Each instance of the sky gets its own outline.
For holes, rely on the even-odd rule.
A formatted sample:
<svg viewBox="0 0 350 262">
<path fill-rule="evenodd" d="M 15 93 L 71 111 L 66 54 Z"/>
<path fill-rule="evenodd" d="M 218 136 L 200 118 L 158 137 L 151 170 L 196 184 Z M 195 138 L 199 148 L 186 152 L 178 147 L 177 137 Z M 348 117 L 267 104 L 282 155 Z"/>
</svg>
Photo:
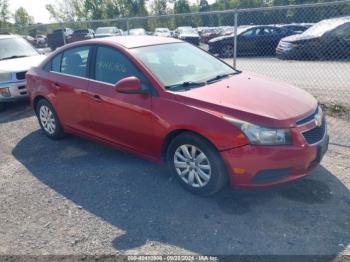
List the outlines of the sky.
<svg viewBox="0 0 350 262">
<path fill-rule="evenodd" d="M 17 9 L 22 6 L 26 9 L 29 14 L 30 15 L 34 17 L 35 24 L 36 23 L 46 23 L 55 22 L 51 20 L 50 21 L 50 16 L 48 12 L 45 7 L 48 4 L 53 4 L 58 1 L 54 0 L 9 0 L 10 10 L 13 15 Z M 198 2 L 197 1 L 197 0 L 191 0 L 188 2 L 194 3 Z M 211 3 L 215 1 L 214 0 L 210 0 L 207 2 Z"/>
<path fill-rule="evenodd" d="M 35 23 L 39 22 L 44 23 L 49 23 L 50 21 L 50 16 L 48 12 L 45 8 L 46 4 L 52 4 L 56 1 L 52 0 L 9 0 L 10 10 L 12 14 L 21 6 L 25 8 L 29 14 L 30 15 L 34 17 L 34 19 Z"/>
</svg>

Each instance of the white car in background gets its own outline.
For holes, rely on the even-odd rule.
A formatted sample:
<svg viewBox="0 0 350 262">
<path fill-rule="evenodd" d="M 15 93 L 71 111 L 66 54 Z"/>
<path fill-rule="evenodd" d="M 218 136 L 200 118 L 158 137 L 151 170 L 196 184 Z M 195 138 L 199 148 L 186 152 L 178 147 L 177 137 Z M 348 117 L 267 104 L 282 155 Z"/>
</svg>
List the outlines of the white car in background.
<svg viewBox="0 0 350 262">
<path fill-rule="evenodd" d="M 154 36 L 169 37 L 171 37 L 171 33 L 169 29 L 167 28 L 156 28 L 154 32 Z"/>
<path fill-rule="evenodd" d="M 44 55 L 40 55 L 38 51 L 29 43 L 20 36 L 16 35 L 0 35 L 0 111 L 4 110 L 7 102 L 10 102 L 28 98 L 28 93 L 26 87 L 25 73 L 32 67 L 37 66 L 45 57 Z"/>
</svg>

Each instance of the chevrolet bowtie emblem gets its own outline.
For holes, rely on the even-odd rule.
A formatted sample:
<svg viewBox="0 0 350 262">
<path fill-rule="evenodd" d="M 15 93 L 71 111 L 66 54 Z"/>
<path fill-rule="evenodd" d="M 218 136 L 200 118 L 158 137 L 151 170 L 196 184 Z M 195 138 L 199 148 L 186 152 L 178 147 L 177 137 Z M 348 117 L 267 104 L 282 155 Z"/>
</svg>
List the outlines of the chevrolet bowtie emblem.
<svg viewBox="0 0 350 262">
<path fill-rule="evenodd" d="M 322 115 L 323 114 L 319 113 L 315 115 L 315 122 L 316 126 L 319 126 L 319 128 L 322 124 Z"/>
</svg>

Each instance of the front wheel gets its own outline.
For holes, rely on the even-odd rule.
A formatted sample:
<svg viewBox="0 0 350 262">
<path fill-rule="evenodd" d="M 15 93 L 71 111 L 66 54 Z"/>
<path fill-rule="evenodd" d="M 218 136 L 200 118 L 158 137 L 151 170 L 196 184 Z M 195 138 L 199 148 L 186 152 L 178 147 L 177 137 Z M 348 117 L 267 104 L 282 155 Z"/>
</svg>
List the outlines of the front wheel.
<svg viewBox="0 0 350 262">
<path fill-rule="evenodd" d="M 53 107 L 47 100 L 43 99 L 38 102 L 38 103 L 36 107 L 36 111 L 40 126 L 46 135 L 47 136 L 52 139 L 56 140 L 61 138 L 64 136 L 64 132 L 57 115 Z"/>
<path fill-rule="evenodd" d="M 229 58 L 233 57 L 234 49 L 232 45 L 225 45 L 221 48 L 220 53 L 220 57 L 225 58 Z"/>
<path fill-rule="evenodd" d="M 193 193 L 200 195 L 211 195 L 222 189 L 227 182 L 227 173 L 223 162 L 218 152 L 213 145 L 201 137 L 191 133 L 182 133 L 176 137 L 170 144 L 167 151 L 167 159 L 168 165 L 172 170 L 174 175 L 183 187 Z"/>
<path fill-rule="evenodd" d="M 6 107 L 6 104 L 2 102 L 0 102 L 0 112 L 5 111 Z"/>
</svg>

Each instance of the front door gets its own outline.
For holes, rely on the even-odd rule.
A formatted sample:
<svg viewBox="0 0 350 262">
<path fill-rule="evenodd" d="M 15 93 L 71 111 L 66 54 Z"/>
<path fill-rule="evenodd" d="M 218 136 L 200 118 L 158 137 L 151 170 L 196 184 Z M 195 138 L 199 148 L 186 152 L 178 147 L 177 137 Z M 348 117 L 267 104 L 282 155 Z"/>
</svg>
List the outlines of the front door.
<svg viewBox="0 0 350 262">
<path fill-rule="evenodd" d="M 91 97 L 89 108 L 90 112 L 90 125 L 96 135 L 106 140 L 137 152 L 147 154 L 152 146 L 152 142 L 153 134 L 152 125 L 154 118 L 151 108 L 152 98 L 151 94 L 125 94 L 116 92 L 115 87 L 115 83 L 124 78 L 130 76 L 138 77 L 141 81 L 144 88 L 149 88 L 147 79 L 137 68 L 132 61 L 118 50 L 114 48 L 105 46 L 97 46 L 96 50 L 95 69 L 89 87 L 89 94 Z"/>
</svg>

